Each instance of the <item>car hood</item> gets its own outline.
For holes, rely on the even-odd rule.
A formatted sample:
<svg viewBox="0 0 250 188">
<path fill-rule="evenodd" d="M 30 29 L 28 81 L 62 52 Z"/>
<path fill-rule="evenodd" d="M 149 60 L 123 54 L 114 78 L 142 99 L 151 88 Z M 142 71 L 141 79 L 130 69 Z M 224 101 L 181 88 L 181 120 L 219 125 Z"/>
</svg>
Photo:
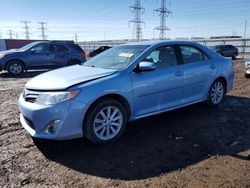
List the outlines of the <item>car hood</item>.
<svg viewBox="0 0 250 188">
<path fill-rule="evenodd" d="M 17 49 L 12 49 L 10 50 L 2 51 L 1 50 L 0 55 L 5 55 L 14 53 L 19 52 L 21 51 Z"/>
<path fill-rule="evenodd" d="M 116 70 L 91 67 L 84 66 L 80 65 L 73 65 L 75 66 L 71 66 L 63 68 L 58 69 L 44 73 L 33 78 L 29 81 L 27 82 L 26 87 L 27 89 L 36 90 L 63 90 L 73 85 L 80 83 L 85 82 L 104 77 L 108 76 L 117 72 Z"/>
</svg>

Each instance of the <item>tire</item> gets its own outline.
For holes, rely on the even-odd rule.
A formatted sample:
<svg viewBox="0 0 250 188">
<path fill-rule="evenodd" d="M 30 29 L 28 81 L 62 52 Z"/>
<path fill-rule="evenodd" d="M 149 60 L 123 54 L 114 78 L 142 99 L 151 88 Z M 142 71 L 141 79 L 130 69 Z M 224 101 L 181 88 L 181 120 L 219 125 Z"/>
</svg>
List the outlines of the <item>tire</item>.
<svg viewBox="0 0 250 188">
<path fill-rule="evenodd" d="M 234 55 L 233 53 L 232 59 L 235 60 L 236 60 L 237 54 L 236 52 Z"/>
<path fill-rule="evenodd" d="M 225 84 L 223 80 L 219 79 L 218 79 L 214 81 L 210 88 L 208 95 L 208 104 L 211 106 L 218 106 L 221 102 L 222 101 L 225 94 Z"/>
<path fill-rule="evenodd" d="M 71 59 L 73 60 L 69 60 L 67 64 L 67 66 L 76 65 L 80 65 L 82 63 L 78 60 Z"/>
<path fill-rule="evenodd" d="M 245 78 L 250 78 L 250 74 L 245 73 Z"/>
<path fill-rule="evenodd" d="M 11 61 L 7 64 L 7 70 L 10 75 L 13 76 L 18 77 L 16 76 L 21 76 L 23 73 L 25 68 L 22 62 L 15 60 Z"/>
<path fill-rule="evenodd" d="M 86 118 L 83 129 L 84 133 L 88 140 L 89 140 L 94 143 L 103 144 L 115 141 L 116 140 L 121 136 L 124 131 L 126 127 L 127 121 L 127 113 L 123 105 L 119 102 L 115 100 L 109 99 L 105 99 L 93 105 L 85 116 Z"/>
</svg>

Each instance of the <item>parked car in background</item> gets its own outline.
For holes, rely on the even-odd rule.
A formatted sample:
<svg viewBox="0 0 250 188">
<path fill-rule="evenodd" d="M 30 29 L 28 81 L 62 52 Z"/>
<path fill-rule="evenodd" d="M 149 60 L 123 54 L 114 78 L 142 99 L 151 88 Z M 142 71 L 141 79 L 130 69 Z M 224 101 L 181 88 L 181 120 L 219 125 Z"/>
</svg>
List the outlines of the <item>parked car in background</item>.
<svg viewBox="0 0 250 188">
<path fill-rule="evenodd" d="M 239 52 L 238 48 L 234 47 L 236 46 L 230 45 L 217 45 L 210 47 L 218 53 L 225 57 L 232 57 L 232 59 L 236 59 L 236 56 L 237 58 Z"/>
<path fill-rule="evenodd" d="M 19 49 L 16 49 L 0 52 L 0 71 L 5 70 L 13 76 L 19 76 L 25 71 L 32 69 L 52 69 L 76 64 L 80 64 L 86 61 L 86 57 L 85 53 L 80 46 L 76 44 L 72 41 L 43 41 L 41 42 L 34 42 L 27 45 Z"/>
<path fill-rule="evenodd" d="M 213 106 L 220 104 L 225 94 L 231 90 L 233 86 L 234 73 L 231 60 L 222 57 L 210 49 L 197 43 L 181 41 L 148 41 L 121 45 L 106 51 L 82 64 L 63 68 L 44 73 L 30 80 L 26 85 L 24 90 L 19 99 L 20 119 L 23 126 L 33 137 L 40 138 L 58 140 L 70 139 L 85 136 L 94 143 L 106 143 L 115 140 L 121 136 L 125 129 L 127 122 L 179 108 L 199 102 L 206 101 Z"/>
<path fill-rule="evenodd" d="M 247 59 L 245 62 L 245 77 L 248 78 L 250 77 L 250 59 Z"/>
<path fill-rule="evenodd" d="M 93 50 L 93 51 L 89 53 L 89 57 L 93 57 L 105 51 L 106 50 L 112 48 L 109 46 L 102 46 L 98 48 L 99 49 Z"/>
</svg>

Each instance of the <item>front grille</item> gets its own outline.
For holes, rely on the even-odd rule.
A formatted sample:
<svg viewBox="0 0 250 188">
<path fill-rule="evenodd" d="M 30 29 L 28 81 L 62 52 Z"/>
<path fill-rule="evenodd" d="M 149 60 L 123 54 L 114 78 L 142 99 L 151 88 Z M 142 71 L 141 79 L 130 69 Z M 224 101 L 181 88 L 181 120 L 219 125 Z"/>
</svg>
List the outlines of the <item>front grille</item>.
<svg viewBox="0 0 250 188">
<path fill-rule="evenodd" d="M 25 121 L 28 126 L 34 130 L 34 126 L 32 121 L 26 117 L 24 116 L 23 116 Z"/>
</svg>

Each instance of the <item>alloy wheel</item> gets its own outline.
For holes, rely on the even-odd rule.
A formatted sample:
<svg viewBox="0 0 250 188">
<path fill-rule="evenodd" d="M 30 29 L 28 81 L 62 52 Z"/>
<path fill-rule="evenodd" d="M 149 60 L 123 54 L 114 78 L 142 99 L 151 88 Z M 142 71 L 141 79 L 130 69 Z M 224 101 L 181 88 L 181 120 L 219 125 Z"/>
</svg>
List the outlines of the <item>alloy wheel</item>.
<svg viewBox="0 0 250 188">
<path fill-rule="evenodd" d="M 94 120 L 94 132 L 97 137 L 102 140 L 109 140 L 115 137 L 119 132 L 122 127 L 123 121 L 123 117 L 121 112 L 118 107 L 113 106 L 109 106 L 100 110 L 97 114 Z"/>
<path fill-rule="evenodd" d="M 215 82 L 212 87 L 211 90 L 210 94 L 210 98 L 212 103 L 215 104 L 215 105 L 220 103 L 223 97 L 224 93 L 224 86 L 222 82 L 218 81 L 219 82 Z"/>
</svg>

